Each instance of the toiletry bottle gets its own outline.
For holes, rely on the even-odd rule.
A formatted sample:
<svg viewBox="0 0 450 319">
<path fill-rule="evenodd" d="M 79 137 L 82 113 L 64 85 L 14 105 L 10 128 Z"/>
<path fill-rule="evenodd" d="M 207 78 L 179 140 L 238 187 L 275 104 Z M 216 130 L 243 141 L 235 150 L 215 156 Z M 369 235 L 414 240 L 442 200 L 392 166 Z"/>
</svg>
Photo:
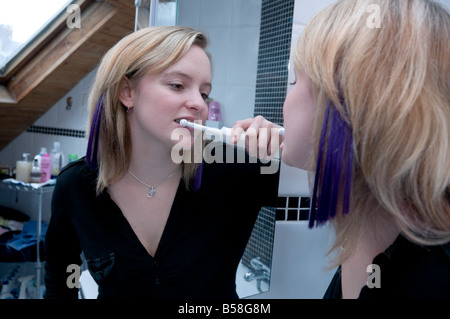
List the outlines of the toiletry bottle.
<svg viewBox="0 0 450 319">
<path fill-rule="evenodd" d="M 220 107 L 220 103 L 216 101 L 211 101 L 209 104 L 209 116 L 208 120 L 213 121 L 222 121 L 222 119 Z"/>
<path fill-rule="evenodd" d="M 209 107 L 208 115 L 208 119 L 205 124 L 210 127 L 221 129 L 223 126 L 223 124 L 221 112 L 220 103 L 211 99 L 211 100 L 208 105 Z"/>
<path fill-rule="evenodd" d="M 25 183 L 29 183 L 30 179 L 31 169 L 32 164 L 29 160 L 30 153 L 23 153 L 22 156 L 22 160 L 16 162 L 16 180 L 21 181 Z"/>
<path fill-rule="evenodd" d="M 36 157 L 33 161 L 32 166 L 30 178 L 30 182 L 33 183 L 40 183 L 41 181 L 41 171 L 39 163 L 39 161 Z"/>
<path fill-rule="evenodd" d="M 77 154 L 69 153 L 68 156 L 68 163 L 70 163 L 78 160 L 78 156 Z"/>
<path fill-rule="evenodd" d="M 51 152 L 51 178 L 56 178 L 63 167 L 64 165 L 64 157 L 60 146 L 60 142 L 54 142 L 54 144 L 53 148 Z"/>
<path fill-rule="evenodd" d="M 41 162 L 42 156 L 44 153 L 47 153 L 47 148 L 45 147 L 41 147 L 40 153 L 35 156 L 35 157 L 33 158 L 38 160 L 38 164 L 39 168 L 41 166 Z"/>
<path fill-rule="evenodd" d="M 13 295 L 10 292 L 10 284 L 8 280 L 4 280 L 2 283 L 2 288 L 0 294 L 0 299 L 13 299 Z"/>
<path fill-rule="evenodd" d="M 44 153 L 41 160 L 41 183 L 43 183 L 47 181 L 51 178 L 51 159 L 49 154 L 48 153 Z"/>
</svg>

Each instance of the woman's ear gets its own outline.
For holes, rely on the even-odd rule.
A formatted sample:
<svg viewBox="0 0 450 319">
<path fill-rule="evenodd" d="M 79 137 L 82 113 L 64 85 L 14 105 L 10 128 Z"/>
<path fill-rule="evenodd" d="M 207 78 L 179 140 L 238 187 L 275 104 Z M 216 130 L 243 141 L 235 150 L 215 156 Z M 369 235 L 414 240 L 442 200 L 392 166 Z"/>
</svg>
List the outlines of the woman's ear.
<svg viewBox="0 0 450 319">
<path fill-rule="evenodd" d="M 124 106 L 128 108 L 128 109 L 133 107 L 133 97 L 134 91 L 133 86 L 130 79 L 125 76 L 121 80 L 120 84 L 119 99 Z"/>
</svg>

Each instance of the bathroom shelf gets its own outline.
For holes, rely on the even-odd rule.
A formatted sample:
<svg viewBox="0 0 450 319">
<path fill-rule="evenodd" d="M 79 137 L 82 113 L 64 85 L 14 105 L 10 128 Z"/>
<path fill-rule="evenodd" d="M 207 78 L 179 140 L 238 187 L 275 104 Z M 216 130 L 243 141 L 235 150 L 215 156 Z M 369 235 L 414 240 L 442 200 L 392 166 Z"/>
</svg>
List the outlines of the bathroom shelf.
<svg viewBox="0 0 450 319">
<path fill-rule="evenodd" d="M 36 194 L 38 202 L 37 213 L 37 228 L 36 251 L 36 261 L 30 261 L 35 263 L 36 277 L 36 299 L 40 299 L 40 287 L 42 264 L 41 257 L 40 244 L 42 236 L 42 227 L 43 205 L 43 195 L 48 193 L 52 193 L 54 189 L 56 181 L 54 180 L 46 183 L 38 184 L 26 184 L 9 179 L 10 180 L 6 180 L 0 181 L 0 194 L 1 194 L 7 191 L 15 191 L 25 193 Z M 23 262 L 31 262 L 26 260 Z"/>
</svg>

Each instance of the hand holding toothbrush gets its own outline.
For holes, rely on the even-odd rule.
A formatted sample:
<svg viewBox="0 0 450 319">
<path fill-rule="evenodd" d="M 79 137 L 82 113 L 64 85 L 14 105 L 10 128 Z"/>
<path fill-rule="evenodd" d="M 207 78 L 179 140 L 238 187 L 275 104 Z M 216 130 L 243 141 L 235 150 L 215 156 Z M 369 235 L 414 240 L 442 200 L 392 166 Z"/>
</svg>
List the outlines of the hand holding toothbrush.
<svg viewBox="0 0 450 319">
<path fill-rule="evenodd" d="M 246 149 L 250 156 L 257 157 L 261 159 L 270 160 L 279 153 L 279 147 L 283 140 L 284 128 L 269 121 L 262 116 L 255 116 L 257 117 L 236 121 L 231 129 L 231 140 L 235 143 L 237 143 L 241 137 L 241 133 L 245 133 L 245 139 Z"/>
</svg>

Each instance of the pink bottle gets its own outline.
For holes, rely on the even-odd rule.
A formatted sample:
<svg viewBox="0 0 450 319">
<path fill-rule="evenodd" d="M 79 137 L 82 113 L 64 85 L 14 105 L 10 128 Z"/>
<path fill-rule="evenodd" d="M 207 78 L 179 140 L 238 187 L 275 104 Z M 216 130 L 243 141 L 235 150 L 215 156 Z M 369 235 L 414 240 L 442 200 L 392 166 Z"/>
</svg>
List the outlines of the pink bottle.
<svg viewBox="0 0 450 319">
<path fill-rule="evenodd" d="M 213 121 L 222 121 L 222 119 L 220 107 L 220 103 L 216 101 L 211 101 L 209 105 L 209 115 L 208 120 Z"/>
<path fill-rule="evenodd" d="M 49 154 L 48 153 L 44 153 L 42 156 L 41 163 L 41 183 L 48 181 L 51 177 L 51 158 Z"/>
</svg>

